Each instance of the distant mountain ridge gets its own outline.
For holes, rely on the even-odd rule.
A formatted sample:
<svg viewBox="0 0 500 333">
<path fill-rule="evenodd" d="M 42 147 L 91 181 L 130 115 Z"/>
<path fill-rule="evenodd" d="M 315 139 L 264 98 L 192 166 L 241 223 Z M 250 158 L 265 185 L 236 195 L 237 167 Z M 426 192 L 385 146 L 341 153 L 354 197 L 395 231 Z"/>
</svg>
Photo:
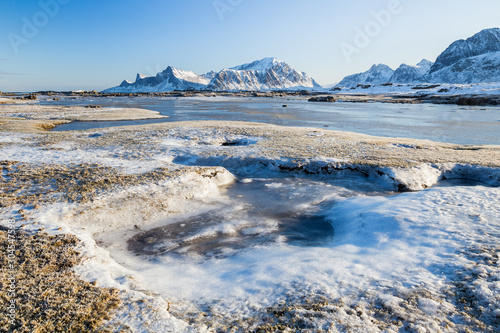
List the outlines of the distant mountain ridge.
<svg viewBox="0 0 500 333">
<path fill-rule="evenodd" d="M 423 82 L 460 84 L 477 83 L 500 82 L 500 28 L 492 28 L 483 30 L 467 39 L 453 42 L 445 51 L 440 54 L 434 63 L 424 59 L 415 66 L 403 64 L 394 71 L 384 64 L 374 65 L 366 72 L 347 76 L 336 86 L 349 88 L 361 85 L 392 83 L 410 84 Z"/>
<path fill-rule="evenodd" d="M 201 90 L 226 91 L 238 91 L 245 90 L 250 91 L 283 90 L 321 89 L 320 85 L 306 73 L 297 71 L 283 61 L 273 58 L 265 58 L 260 60 L 223 70 L 217 73 L 213 71 L 202 75 L 195 74 L 194 72 L 177 69 L 170 66 L 165 70 L 155 76 L 146 77 L 138 73 L 135 82 L 124 80 L 119 86 L 107 89 L 103 92 L 120 93 L 145 92 L 162 92 L 178 90 Z"/>
<path fill-rule="evenodd" d="M 455 41 L 438 56 L 435 63 L 425 59 L 414 65 L 402 64 L 395 70 L 384 64 L 373 65 L 368 71 L 347 76 L 335 86 L 343 88 L 390 83 L 398 84 L 439 83 L 462 84 L 500 82 L 500 28 L 484 29 L 469 38 Z M 135 82 L 125 80 L 118 86 L 103 91 L 105 92 L 129 93 L 140 92 L 156 92 L 180 90 L 246 91 L 305 90 L 323 89 L 320 85 L 306 73 L 297 71 L 286 63 L 275 58 L 265 58 L 260 60 L 214 72 L 199 75 L 193 72 L 181 70 L 170 66 L 155 76 L 147 77 L 141 74 L 137 74 Z"/>
<path fill-rule="evenodd" d="M 365 85 L 366 84 L 380 84 L 388 82 L 390 78 L 394 73 L 394 70 L 388 66 L 383 64 L 379 64 L 377 65 L 373 65 L 368 71 L 347 76 L 337 84 L 337 87 L 355 87 L 359 84 Z"/>
<path fill-rule="evenodd" d="M 304 72 L 298 72 L 286 63 L 275 58 L 265 58 L 261 60 L 227 69 L 224 69 L 215 76 L 208 86 L 208 90 L 221 91 L 250 90 L 264 91 L 267 90 L 294 90 L 315 88 L 320 89 L 321 87 L 317 82 Z"/>
<path fill-rule="evenodd" d="M 431 61 L 424 59 L 415 66 L 408 65 L 403 63 L 398 69 L 397 68 L 389 80 L 390 83 L 417 83 L 425 81 L 425 75 L 430 69 L 433 65 Z"/>
<path fill-rule="evenodd" d="M 432 67 L 429 72 L 431 74 L 446 67 L 451 66 L 461 60 L 493 52 L 500 52 L 500 28 L 484 29 L 466 40 L 458 40 L 454 42 L 442 53 L 438 57 L 435 63 Z"/>
<path fill-rule="evenodd" d="M 181 70 L 170 66 L 163 71 L 159 73 L 155 76 L 147 77 L 139 73 L 137 74 L 135 82 L 124 80 L 119 86 L 105 90 L 105 92 L 115 92 L 119 93 L 138 92 L 154 92 L 179 90 L 202 89 L 208 85 L 210 81 L 211 74 L 198 75 L 193 72 Z"/>
<path fill-rule="evenodd" d="M 360 85 L 372 85 L 390 83 L 416 83 L 424 81 L 424 77 L 433 64 L 433 63 L 428 60 L 424 59 L 416 65 L 412 66 L 413 65 L 402 64 L 395 70 L 384 64 L 373 65 L 368 71 L 347 76 L 337 84 L 337 87 L 342 87 L 351 88 Z"/>
<path fill-rule="evenodd" d="M 453 43 L 437 58 L 436 62 L 432 67 L 426 77 L 429 82 L 450 83 L 464 84 L 475 83 L 500 82 L 500 28 L 485 29 L 465 40 L 458 40 Z"/>
</svg>

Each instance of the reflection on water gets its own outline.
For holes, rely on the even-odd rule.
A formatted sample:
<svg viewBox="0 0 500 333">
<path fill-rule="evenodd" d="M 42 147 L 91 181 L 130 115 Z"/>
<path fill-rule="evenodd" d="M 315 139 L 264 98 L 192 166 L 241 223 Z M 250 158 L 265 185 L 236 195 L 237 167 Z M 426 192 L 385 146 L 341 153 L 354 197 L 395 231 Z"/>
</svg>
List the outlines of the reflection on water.
<svg viewBox="0 0 500 333">
<path fill-rule="evenodd" d="M 257 178 L 243 179 L 227 187 L 224 193 L 226 199 L 221 207 L 210 211 L 183 217 L 177 217 L 165 222 L 162 226 L 138 233 L 128 240 L 128 250 L 139 255 L 193 255 L 207 257 L 225 257 L 247 248 L 274 243 L 284 243 L 295 246 L 326 246 L 334 240 L 334 230 L 327 217 L 328 211 L 338 200 L 359 195 L 391 195 L 395 193 L 383 191 L 380 185 L 367 183 L 364 178 L 354 176 L 348 179 L 330 180 L 320 177 Z"/>
<path fill-rule="evenodd" d="M 324 216 L 317 216 L 297 215 L 293 213 L 276 217 L 264 216 L 232 216 L 234 220 L 227 216 L 215 212 L 193 217 L 174 223 L 138 234 L 128 241 L 128 250 L 137 254 L 156 255 L 172 253 L 181 254 L 195 254 L 210 257 L 217 257 L 226 256 L 245 248 L 273 242 L 284 242 L 299 246 L 320 246 L 332 240 L 334 233 L 333 228 Z"/>
</svg>

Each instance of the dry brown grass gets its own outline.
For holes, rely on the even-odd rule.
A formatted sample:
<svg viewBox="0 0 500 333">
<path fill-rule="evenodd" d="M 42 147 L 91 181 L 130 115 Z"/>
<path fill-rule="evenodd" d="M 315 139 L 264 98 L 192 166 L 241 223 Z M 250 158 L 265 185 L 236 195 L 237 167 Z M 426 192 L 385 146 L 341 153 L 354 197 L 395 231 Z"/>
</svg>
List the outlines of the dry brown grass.
<svg viewBox="0 0 500 333">
<path fill-rule="evenodd" d="M 39 333 L 50 332 L 102 332 L 99 328 L 108 317 L 111 311 L 119 306 L 120 302 L 117 290 L 97 287 L 92 283 L 81 280 L 70 269 L 81 262 L 82 256 L 76 251 L 75 247 L 78 243 L 77 237 L 69 235 L 63 235 L 51 236 L 42 232 L 32 235 L 16 230 L 15 241 L 16 250 L 15 254 L 16 260 L 14 273 L 16 277 L 16 291 L 15 296 L 9 298 L 7 277 L 11 272 L 4 270 L 8 263 L 7 252 L 8 242 L 7 231 L 0 230 L 0 265 L 3 269 L 1 274 L 0 287 L 0 308 L 3 313 L 0 317 L 0 332 L 35 332 Z M 16 306 L 14 325 L 10 323 L 5 311 L 10 303 L 13 298 Z"/>
<path fill-rule="evenodd" d="M 97 196 L 103 193 L 117 188 L 141 184 L 154 183 L 171 177 L 171 170 L 161 168 L 144 174 L 130 175 L 120 173 L 118 169 L 91 164 L 69 165 L 70 166 L 41 164 L 37 165 L 21 163 L 10 161 L 0 161 L 0 171 L 4 176 L 0 176 L 0 207 L 9 207 L 17 204 L 29 207 L 56 202 L 74 202 L 83 203 L 91 201 Z"/>
</svg>

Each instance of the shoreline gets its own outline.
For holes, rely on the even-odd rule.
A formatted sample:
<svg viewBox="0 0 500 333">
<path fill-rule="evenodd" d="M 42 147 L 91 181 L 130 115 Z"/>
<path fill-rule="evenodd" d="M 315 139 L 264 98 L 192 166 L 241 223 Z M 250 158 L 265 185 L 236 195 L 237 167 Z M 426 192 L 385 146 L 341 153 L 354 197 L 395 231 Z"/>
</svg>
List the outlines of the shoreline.
<svg viewBox="0 0 500 333">
<path fill-rule="evenodd" d="M 168 118 L 168 116 L 162 116 L 159 112 L 142 109 L 132 108 L 105 108 L 70 106 L 49 106 L 34 104 L 22 105 L 15 104 L 11 105 L 0 105 L 0 131 L 5 131 L 29 133 L 42 133 L 55 128 L 57 125 L 80 121 L 98 121 L 143 120 Z"/>
<path fill-rule="evenodd" d="M 384 103 L 407 104 L 423 103 L 460 105 L 465 106 L 495 106 L 500 105 L 500 88 L 481 91 L 481 89 L 467 91 L 467 88 L 462 88 L 447 84 L 423 84 L 399 88 L 396 84 L 392 92 L 383 86 L 360 86 L 353 88 L 337 88 L 329 90 L 310 91 L 306 90 L 296 91 L 198 91 L 194 90 L 186 91 L 156 92 L 132 92 L 114 93 L 90 91 L 82 92 L 61 92 L 49 91 L 35 92 L 22 96 L 15 94 L 3 93 L 4 97 L 0 97 L 0 104 L 27 103 L 34 103 L 39 95 L 49 100 L 53 99 L 58 100 L 62 97 L 75 99 L 82 98 L 139 97 L 187 98 L 192 97 L 215 97 L 268 98 L 288 98 L 309 99 L 313 97 L 333 97 L 336 101 L 364 103 L 372 103 L 377 102 Z"/>
</svg>

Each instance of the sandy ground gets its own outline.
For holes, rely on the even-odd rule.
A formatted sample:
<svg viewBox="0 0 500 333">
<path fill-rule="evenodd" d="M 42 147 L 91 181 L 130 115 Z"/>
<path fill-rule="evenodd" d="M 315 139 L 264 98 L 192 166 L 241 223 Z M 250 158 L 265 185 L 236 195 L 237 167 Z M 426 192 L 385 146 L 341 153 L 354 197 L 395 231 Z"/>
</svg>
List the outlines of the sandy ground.
<svg viewBox="0 0 500 333">
<path fill-rule="evenodd" d="M 137 208 L 131 202 L 148 207 L 148 214 L 175 214 L 175 200 L 190 201 L 188 186 L 229 184 L 233 179 L 227 170 L 233 171 L 243 167 L 264 167 L 291 173 L 343 175 L 349 171 L 392 182 L 401 191 L 422 189 L 432 185 L 442 176 L 481 180 L 496 186 L 500 185 L 500 146 L 464 146 L 411 139 L 383 138 L 353 133 L 306 128 L 293 128 L 262 124 L 235 122 L 180 122 L 73 132 L 51 132 L 45 131 L 61 123 L 73 121 L 141 119 L 162 117 L 157 112 L 135 109 L 93 109 L 77 107 L 54 107 L 34 105 L 1 105 L 0 110 L 0 161 L 1 173 L 0 214 L 2 218 L 14 220 L 18 231 L 21 226 L 27 232 L 16 236 L 27 244 L 34 241 L 32 237 L 43 239 L 42 245 L 56 252 L 54 244 L 63 240 L 66 246 L 57 248 L 60 256 L 71 257 L 71 264 L 56 268 L 49 262 L 50 276 L 61 284 L 69 283 L 76 284 L 74 291 L 66 294 L 67 302 L 65 306 L 53 306 L 38 332 L 52 332 L 66 317 L 65 312 L 85 312 L 78 300 L 81 296 L 78 288 L 87 288 L 97 295 L 94 304 L 87 304 L 98 313 L 88 330 L 92 331 L 108 317 L 118 301 L 115 290 L 90 286 L 69 270 L 81 260 L 75 253 L 79 246 L 73 239 L 53 238 L 49 235 L 32 236 L 39 232 L 38 213 L 50 205 L 67 204 L 74 208 L 72 218 L 75 224 L 84 227 L 88 210 L 98 210 L 107 205 L 123 208 L 122 225 L 133 228 L 138 219 L 127 222 L 127 215 Z M 19 319 L 43 302 L 44 293 L 33 293 L 18 314 Z M 23 270 L 37 272 L 37 254 L 19 251 L 19 260 L 24 262 Z M 127 194 L 128 188 L 152 185 L 160 186 L 165 196 L 153 197 L 153 193 Z M 36 283 L 52 295 L 57 294 L 59 286 L 51 284 L 50 279 L 42 279 Z M 319 300 L 318 305 L 302 304 L 302 310 L 314 312 L 316 307 L 327 306 Z M 88 319 L 88 315 L 75 318 L 75 332 Z M 105 202 L 103 198 L 121 195 L 120 200 Z M 293 310 L 287 307 L 274 310 L 285 314 Z M 7 303 L 10 299 L 2 294 L 0 300 Z M 104 231 L 105 226 L 86 226 L 96 228 Z M 6 323 L 1 323 L 0 330 L 8 327 Z M 21 322 L 24 326 L 34 328 L 29 323 Z M 187 166 L 187 162 L 202 166 Z"/>
<path fill-rule="evenodd" d="M 0 105 L 0 131 L 8 131 L 30 133 L 36 133 L 46 130 L 53 129 L 56 125 L 76 121 L 108 121 L 149 119 L 166 118 L 157 112 L 143 109 L 125 108 L 97 108 L 75 107 L 53 106 L 42 106 L 34 104 L 26 105 L 8 105 Z"/>
<path fill-rule="evenodd" d="M 8 105 L 17 104 L 35 104 L 38 102 L 35 100 L 27 100 L 17 99 L 5 97 L 0 97 L 0 105 L 10 104 Z"/>
</svg>

